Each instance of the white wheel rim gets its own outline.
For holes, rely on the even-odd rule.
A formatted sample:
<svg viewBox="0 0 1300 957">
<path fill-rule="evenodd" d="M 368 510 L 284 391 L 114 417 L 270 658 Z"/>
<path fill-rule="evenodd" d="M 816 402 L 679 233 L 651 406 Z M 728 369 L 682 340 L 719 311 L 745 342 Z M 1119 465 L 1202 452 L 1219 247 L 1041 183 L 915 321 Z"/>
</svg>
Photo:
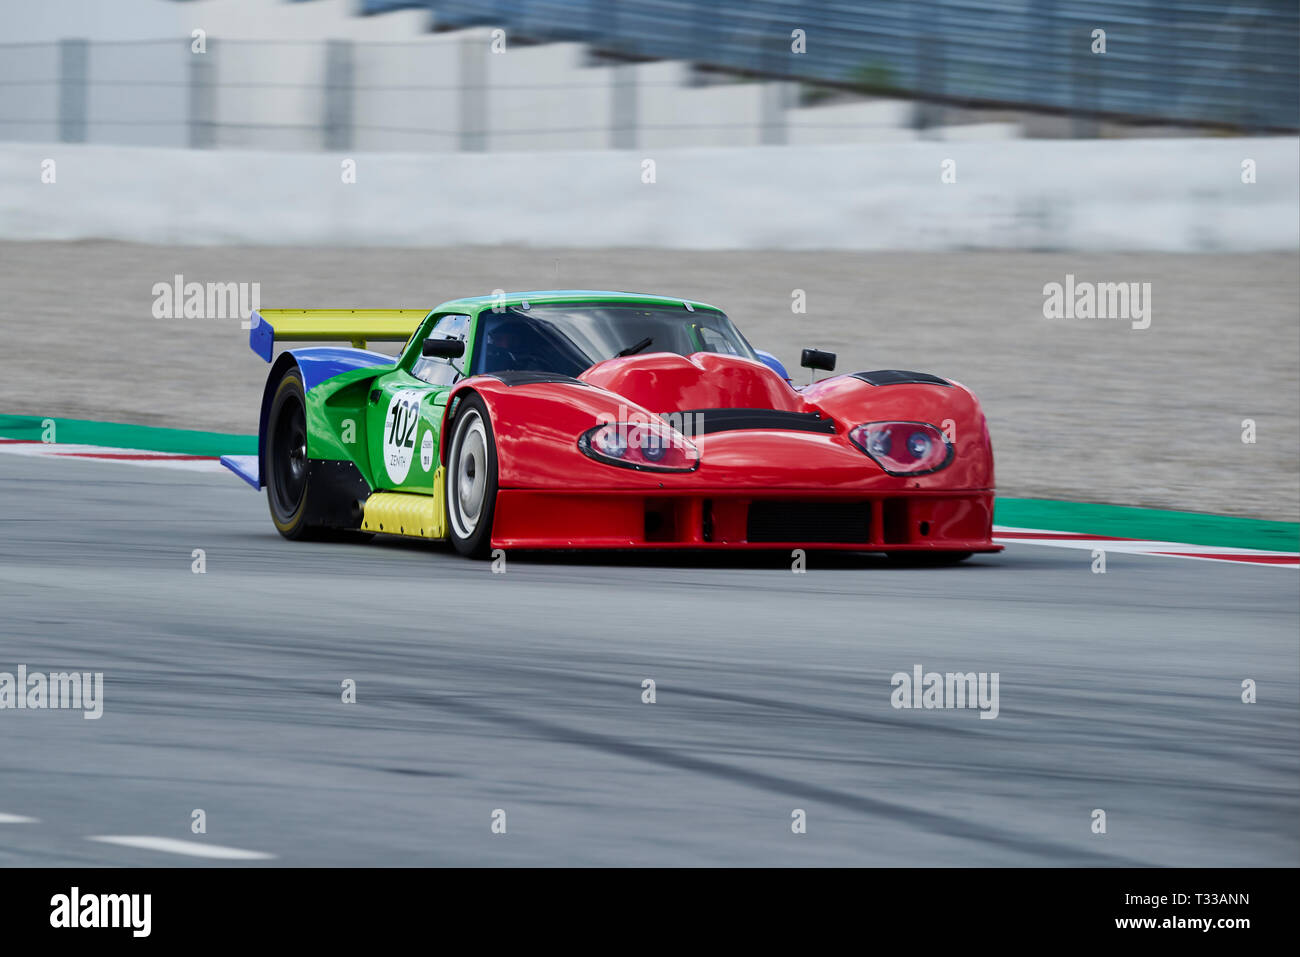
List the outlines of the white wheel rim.
<svg viewBox="0 0 1300 957">
<path fill-rule="evenodd" d="M 477 411 L 471 410 L 466 412 L 458 424 L 449 473 L 448 498 L 448 513 L 453 528 L 459 538 L 466 539 L 473 535 L 481 519 L 486 501 L 487 481 L 487 435 L 482 419 Z"/>
</svg>

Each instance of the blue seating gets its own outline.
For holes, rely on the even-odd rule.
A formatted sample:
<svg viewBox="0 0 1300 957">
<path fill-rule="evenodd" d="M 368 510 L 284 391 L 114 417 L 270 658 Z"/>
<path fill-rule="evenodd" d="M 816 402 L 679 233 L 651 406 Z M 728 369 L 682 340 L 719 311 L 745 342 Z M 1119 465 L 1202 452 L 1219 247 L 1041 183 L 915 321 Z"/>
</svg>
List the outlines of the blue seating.
<svg viewBox="0 0 1300 957">
<path fill-rule="evenodd" d="M 1147 121 L 1222 125 L 1251 131 L 1300 128 L 1300 10 L 1294 0 L 1237 0 L 1229 5 L 1206 0 L 679 0 L 361 0 L 366 12 L 428 6 L 438 27 L 499 25 L 516 35 L 541 40 L 582 40 L 617 55 L 688 60 L 719 68 L 806 81 L 855 85 L 874 92 L 927 97 L 950 102 L 1097 114 Z M 791 53 L 791 30 L 806 31 L 807 53 Z M 1092 32 L 1106 31 L 1106 53 L 1092 53 Z"/>
</svg>

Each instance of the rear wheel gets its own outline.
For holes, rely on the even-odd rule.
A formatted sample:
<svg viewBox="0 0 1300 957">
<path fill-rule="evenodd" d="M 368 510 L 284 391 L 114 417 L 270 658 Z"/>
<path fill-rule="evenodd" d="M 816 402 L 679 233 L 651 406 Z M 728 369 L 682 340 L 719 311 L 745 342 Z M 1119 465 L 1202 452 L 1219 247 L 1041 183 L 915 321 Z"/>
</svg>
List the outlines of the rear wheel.
<svg viewBox="0 0 1300 957">
<path fill-rule="evenodd" d="M 446 504 L 449 537 L 457 551 L 469 557 L 484 558 L 489 554 L 498 482 L 497 456 L 491 422 L 485 403 L 475 394 L 465 396 L 454 422 L 445 482 Z"/>
<path fill-rule="evenodd" d="M 307 523 L 306 519 L 312 502 L 306 426 L 305 395 L 301 374 L 297 368 L 290 368 L 282 377 L 273 396 L 268 417 L 265 460 L 267 497 L 272 519 L 277 529 L 285 538 L 293 540 L 310 540 L 325 537 L 321 528 Z"/>
</svg>

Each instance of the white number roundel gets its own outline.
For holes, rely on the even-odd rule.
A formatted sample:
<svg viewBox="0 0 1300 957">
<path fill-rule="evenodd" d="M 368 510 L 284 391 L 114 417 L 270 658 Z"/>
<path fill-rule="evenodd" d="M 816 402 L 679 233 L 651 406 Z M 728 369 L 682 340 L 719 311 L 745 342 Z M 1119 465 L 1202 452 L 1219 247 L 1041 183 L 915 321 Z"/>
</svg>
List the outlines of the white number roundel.
<svg viewBox="0 0 1300 957">
<path fill-rule="evenodd" d="M 399 484 L 404 482 L 409 472 L 415 448 L 415 439 L 418 429 L 420 403 L 426 393 L 420 390 L 397 390 L 390 400 L 384 427 L 383 459 L 386 471 L 392 483 Z"/>
</svg>

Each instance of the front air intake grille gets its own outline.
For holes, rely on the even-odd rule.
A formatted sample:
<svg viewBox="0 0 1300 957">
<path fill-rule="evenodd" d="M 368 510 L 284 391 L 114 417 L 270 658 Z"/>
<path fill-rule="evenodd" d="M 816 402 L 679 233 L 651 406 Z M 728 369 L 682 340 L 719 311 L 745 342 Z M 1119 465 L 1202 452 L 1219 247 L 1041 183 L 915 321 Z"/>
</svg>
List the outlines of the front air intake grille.
<svg viewBox="0 0 1300 957">
<path fill-rule="evenodd" d="M 725 431 L 750 430 L 780 430 L 835 434 L 836 430 L 834 422 L 814 412 L 806 413 L 767 409 L 734 408 L 684 410 L 679 414 L 687 426 L 696 430 L 695 434 L 709 434 Z"/>
<path fill-rule="evenodd" d="M 870 543 L 871 506 L 866 502 L 850 503 L 791 501 L 756 501 L 751 504 L 748 511 L 747 540 L 752 543 L 770 542 L 797 543 Z"/>
</svg>

